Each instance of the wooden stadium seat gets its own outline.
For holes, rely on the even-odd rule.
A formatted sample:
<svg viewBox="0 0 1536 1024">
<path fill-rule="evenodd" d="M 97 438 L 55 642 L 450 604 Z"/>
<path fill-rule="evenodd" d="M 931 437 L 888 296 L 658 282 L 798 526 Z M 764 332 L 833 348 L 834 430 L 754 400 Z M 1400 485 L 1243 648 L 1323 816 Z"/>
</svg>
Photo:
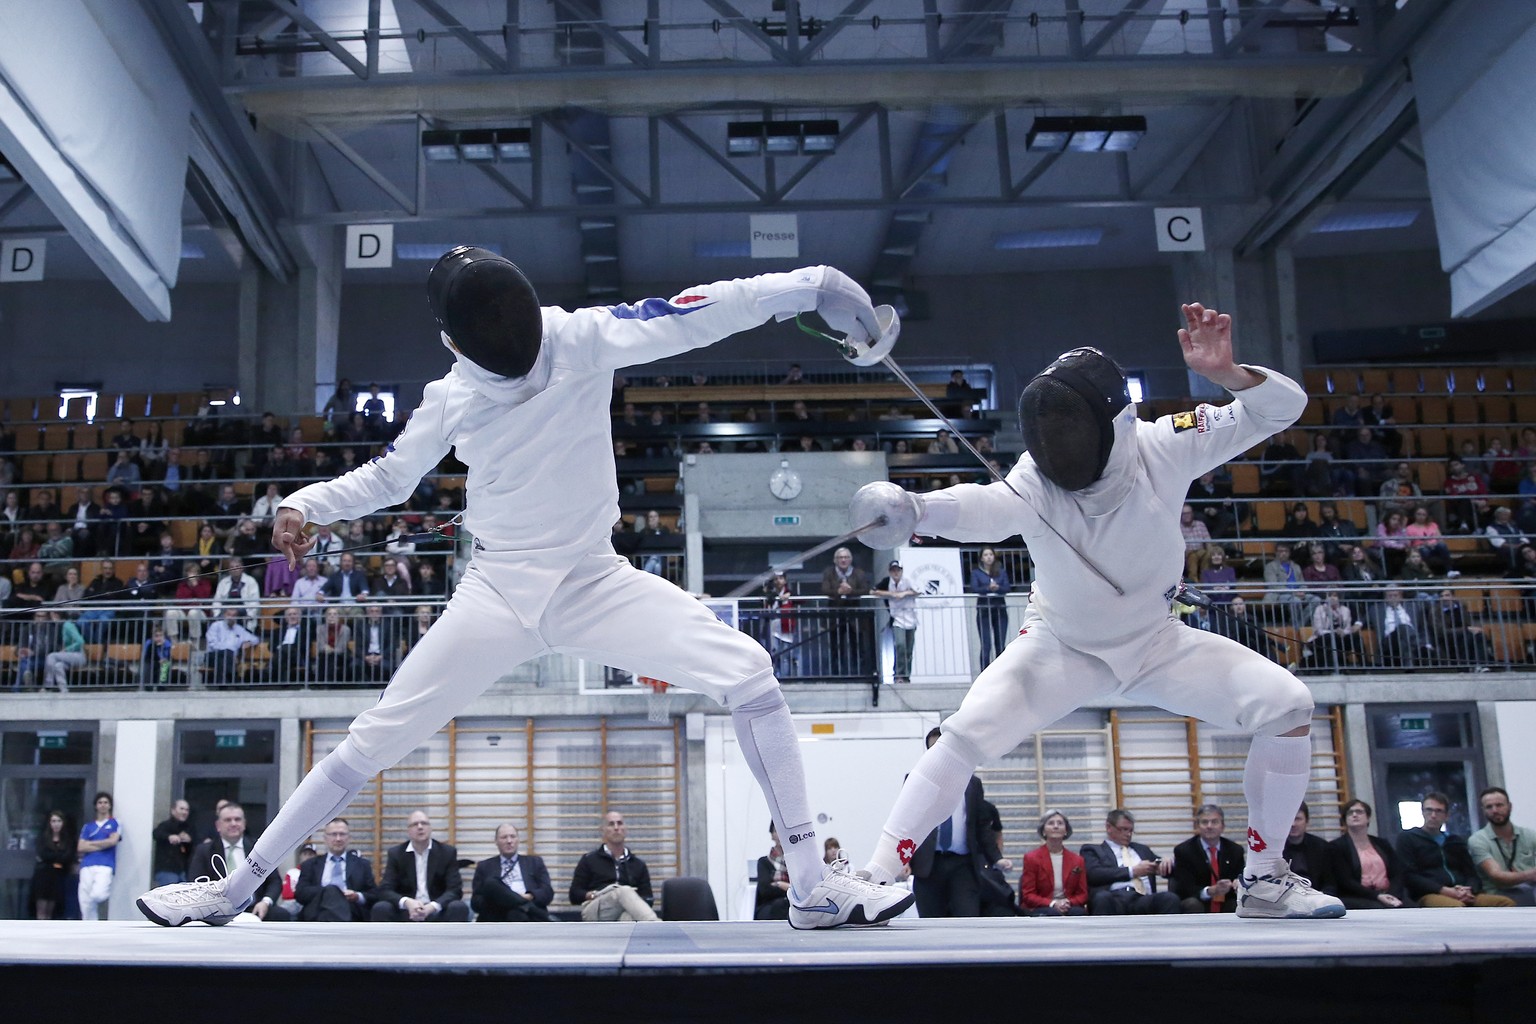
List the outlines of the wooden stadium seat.
<svg viewBox="0 0 1536 1024">
<path fill-rule="evenodd" d="M 192 550 L 196 545 L 200 524 L 197 519 L 177 519 L 169 521 L 169 529 L 176 547 L 183 550 Z"/>
<path fill-rule="evenodd" d="M 1520 612 L 1521 604 L 1521 590 L 1511 587 L 1492 587 L 1488 592 L 1488 609 L 1490 613 L 1503 618 L 1508 618 L 1516 615 Z"/>
<path fill-rule="evenodd" d="M 1518 395 L 1513 398 L 1513 421 L 1522 425 L 1536 424 L 1536 395 Z"/>
<path fill-rule="evenodd" d="M 1515 664 L 1526 662 L 1524 638 L 1520 624 L 1509 621 L 1483 623 L 1482 629 L 1490 643 L 1494 659 L 1500 662 Z"/>
<path fill-rule="evenodd" d="M 1451 392 L 1452 377 L 1450 369 L 1437 367 L 1421 367 L 1418 372 L 1419 386 L 1418 390 L 1424 395 L 1437 396 L 1448 396 Z"/>
<path fill-rule="evenodd" d="M 43 439 L 44 427 L 33 424 L 22 424 L 16 428 L 18 451 L 34 451 L 41 450 L 43 446 Z"/>
<path fill-rule="evenodd" d="M 1528 365 L 1509 367 L 1509 379 L 1514 392 L 1536 392 L 1536 366 Z"/>
<path fill-rule="evenodd" d="M 305 416 L 300 418 L 297 425 L 301 428 L 303 440 L 307 443 L 317 443 L 325 440 L 325 418 L 318 416 Z"/>
<path fill-rule="evenodd" d="M 1298 421 L 1301 426 L 1317 426 L 1326 425 L 1325 408 L 1322 401 L 1314 397 L 1307 403 Z"/>
<path fill-rule="evenodd" d="M 72 483 L 79 480 L 79 472 L 80 456 L 72 452 L 56 454 L 52 457 L 51 472 L 51 478 L 54 482 L 62 484 Z"/>
<path fill-rule="evenodd" d="M 1230 466 L 1233 490 L 1234 495 L 1256 495 L 1260 493 L 1260 481 L 1258 465 L 1250 462 L 1235 463 Z"/>
<path fill-rule="evenodd" d="M 1494 393 L 1490 392 L 1476 396 L 1476 401 L 1479 408 L 1480 422 L 1492 424 L 1500 424 L 1510 422 L 1512 411 L 1512 402 L 1509 396 L 1502 392 Z"/>
<path fill-rule="evenodd" d="M 238 663 L 237 670 L 240 676 L 247 678 L 255 675 L 264 674 L 271 660 L 271 650 L 269 644 L 264 641 L 254 646 L 243 649 Z"/>
<path fill-rule="evenodd" d="M 107 453 L 100 451 L 84 453 L 81 458 L 78 480 L 95 483 L 104 483 L 109 466 L 109 459 Z"/>
<path fill-rule="evenodd" d="M 1419 423 L 1427 425 L 1443 425 L 1450 422 L 1449 406 L 1448 399 L 1442 395 L 1425 394 L 1419 397 Z"/>
<path fill-rule="evenodd" d="M 1462 603 L 1464 611 L 1469 615 L 1482 615 L 1485 605 L 1485 596 L 1482 590 L 1467 589 L 1454 591 L 1455 599 Z"/>
<path fill-rule="evenodd" d="M 43 454 L 22 455 L 21 462 L 21 479 L 23 483 L 43 483 L 48 481 L 51 467 L 51 456 Z"/>
<path fill-rule="evenodd" d="M 1393 391 L 1393 375 L 1391 369 L 1372 368 L 1359 370 L 1359 385 L 1362 392 L 1367 395 L 1379 393 L 1389 393 Z"/>
<path fill-rule="evenodd" d="M 1435 461 L 1419 463 L 1416 467 L 1420 489 L 1427 498 L 1438 494 L 1442 491 L 1446 472 L 1445 464 Z"/>
<path fill-rule="evenodd" d="M 1348 520 L 1363 528 L 1367 522 L 1366 504 L 1363 500 L 1353 499 L 1344 499 L 1337 502 L 1336 507 L 1340 518 Z"/>
<path fill-rule="evenodd" d="M 1450 421 L 1459 424 L 1473 424 L 1481 422 L 1481 411 L 1479 397 L 1474 394 L 1458 394 L 1451 397 L 1448 401 L 1448 410 Z"/>
<path fill-rule="evenodd" d="M 1510 372 L 1508 366 L 1492 365 L 1473 367 L 1476 377 L 1482 381 L 1484 394 L 1502 394 L 1511 390 Z"/>
<path fill-rule="evenodd" d="M 1451 453 L 1455 453 L 1460 451 L 1463 442 L 1470 440 L 1479 454 L 1485 450 L 1482 439 L 1482 429 L 1474 427 L 1459 426 L 1449 428 L 1446 432 Z"/>
<path fill-rule="evenodd" d="M 157 393 L 150 396 L 149 403 L 149 415 L 154 418 L 174 416 L 175 401 L 176 397 L 173 393 Z"/>
<path fill-rule="evenodd" d="M 1439 427 L 1421 427 L 1410 431 L 1413 438 L 1415 453 L 1422 458 L 1444 458 L 1448 453 L 1447 436 L 1445 430 Z"/>
<path fill-rule="evenodd" d="M 645 493 L 675 493 L 677 481 L 675 477 L 644 477 Z"/>
<path fill-rule="evenodd" d="M 1308 395 L 1323 395 L 1329 393 L 1330 381 L 1330 370 L 1315 367 L 1303 369 L 1303 386 Z"/>
<path fill-rule="evenodd" d="M 63 422 L 57 422 L 42 432 L 42 442 L 41 449 L 49 451 L 58 451 L 67 450 L 71 447 L 69 429 Z"/>
<path fill-rule="evenodd" d="M 1272 536 L 1285 526 L 1287 515 L 1286 504 L 1281 501 L 1263 501 L 1255 503 L 1256 524 L 1260 533 L 1268 536 Z"/>
<path fill-rule="evenodd" d="M 137 420 L 151 415 L 149 408 L 149 395 L 145 393 L 125 393 L 122 397 L 122 415 Z"/>
</svg>

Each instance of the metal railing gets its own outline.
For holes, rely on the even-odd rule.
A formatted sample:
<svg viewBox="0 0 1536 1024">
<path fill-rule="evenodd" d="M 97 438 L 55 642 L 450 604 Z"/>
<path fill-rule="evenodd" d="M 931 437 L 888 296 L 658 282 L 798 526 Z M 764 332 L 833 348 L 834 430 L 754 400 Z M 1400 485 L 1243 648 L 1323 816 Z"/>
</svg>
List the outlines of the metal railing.
<svg viewBox="0 0 1536 1024">
<path fill-rule="evenodd" d="M 90 690 L 380 687 L 443 608 L 444 597 L 409 597 L 293 606 L 287 597 L 237 603 L 222 627 L 227 602 L 103 602 L 0 612 L 0 688 Z M 1511 581 L 1426 581 L 1285 587 L 1243 583 L 1210 592 L 1215 608 L 1174 606 L 1187 625 L 1227 636 L 1300 673 L 1468 672 L 1529 670 L 1536 661 L 1536 586 Z M 883 600 L 869 597 L 843 606 L 815 597 L 795 598 L 788 608 L 752 598 L 713 603 L 768 652 L 785 683 L 852 683 L 877 687 L 896 680 L 895 637 Z M 1001 610 L 979 609 L 975 595 L 918 596 L 918 621 L 905 674 L 912 683 L 966 684 L 1012 639 L 1022 622 L 1028 596 L 1016 589 Z M 634 686 L 628 674 L 594 667 L 570 669 L 568 660 L 552 665 L 545 683 L 604 678 L 608 687 Z"/>
</svg>

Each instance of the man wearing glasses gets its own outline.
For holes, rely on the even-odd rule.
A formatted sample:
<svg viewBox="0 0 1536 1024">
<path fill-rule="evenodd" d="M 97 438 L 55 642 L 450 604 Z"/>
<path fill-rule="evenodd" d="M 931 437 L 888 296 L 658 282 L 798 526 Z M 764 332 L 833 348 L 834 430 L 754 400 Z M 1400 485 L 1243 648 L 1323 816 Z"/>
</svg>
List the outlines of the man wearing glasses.
<svg viewBox="0 0 1536 1024">
<path fill-rule="evenodd" d="M 1443 793 L 1431 792 L 1423 796 L 1421 802 L 1423 826 L 1404 830 L 1397 844 L 1399 856 L 1404 860 L 1406 886 L 1410 896 L 1421 908 L 1514 907 L 1516 902 L 1505 896 L 1485 893 L 1469 852 L 1466 838 L 1445 831 L 1450 799 Z"/>
<path fill-rule="evenodd" d="M 1159 859 L 1149 847 L 1132 841 L 1135 825 L 1134 816 L 1122 809 L 1114 809 L 1106 816 L 1106 842 L 1094 845 L 1084 845 L 1079 852 L 1085 862 L 1090 890 L 1089 913 L 1096 916 L 1131 914 L 1179 914 L 1182 910 L 1179 896 L 1169 891 L 1158 891 L 1158 877 L 1167 878 L 1172 870 L 1172 859 Z"/>
</svg>

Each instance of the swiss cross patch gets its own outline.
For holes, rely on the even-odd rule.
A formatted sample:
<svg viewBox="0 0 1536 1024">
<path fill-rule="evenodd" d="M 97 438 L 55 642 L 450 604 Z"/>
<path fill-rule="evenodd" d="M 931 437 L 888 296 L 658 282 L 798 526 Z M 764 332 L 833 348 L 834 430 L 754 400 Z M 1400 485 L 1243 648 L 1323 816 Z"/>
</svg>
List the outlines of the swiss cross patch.
<svg viewBox="0 0 1536 1024">
<path fill-rule="evenodd" d="M 915 852 L 916 844 L 911 838 L 905 838 L 898 843 L 897 850 L 898 855 L 903 865 L 909 865 Z"/>
<path fill-rule="evenodd" d="M 674 305 L 685 305 L 707 300 L 709 296 L 703 295 L 682 295 L 673 300 Z"/>
<path fill-rule="evenodd" d="M 1250 827 L 1247 831 L 1247 840 L 1249 848 L 1254 852 L 1262 852 L 1267 849 L 1267 844 L 1259 833 Z"/>
</svg>

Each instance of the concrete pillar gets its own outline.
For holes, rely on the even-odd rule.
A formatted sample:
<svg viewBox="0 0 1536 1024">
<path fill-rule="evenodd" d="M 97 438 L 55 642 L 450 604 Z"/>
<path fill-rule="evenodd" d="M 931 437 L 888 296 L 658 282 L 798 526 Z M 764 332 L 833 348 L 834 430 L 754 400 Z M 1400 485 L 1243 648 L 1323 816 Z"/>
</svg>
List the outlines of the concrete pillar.
<svg viewBox="0 0 1536 1024">
<path fill-rule="evenodd" d="M 109 917 L 113 920 L 134 920 L 139 918 L 133 902 L 151 884 L 153 854 L 151 833 L 165 807 L 169 790 L 169 774 L 161 774 L 161 725 L 171 725 L 146 719 L 115 722 L 115 742 L 110 791 L 113 795 L 114 811 L 124 837 L 116 849 L 116 867 L 109 907 Z"/>
<path fill-rule="evenodd" d="M 278 793 L 280 801 L 286 801 L 302 780 L 305 755 L 302 724 L 299 718 L 286 717 L 279 720 L 278 727 Z"/>
<path fill-rule="evenodd" d="M 335 382 L 339 323 L 343 236 L 339 228 L 307 228 L 301 232 L 308 263 L 289 282 L 276 281 L 250 261 L 242 270 L 239 309 L 237 377 L 243 405 L 257 413 L 266 408 L 281 413 L 317 411 Z"/>
<path fill-rule="evenodd" d="M 1373 779 L 1370 758 L 1370 741 L 1368 715 L 1366 705 L 1359 703 L 1349 703 L 1344 706 L 1344 741 L 1347 758 L 1350 797 L 1373 802 Z"/>
<path fill-rule="evenodd" d="M 1172 267 L 1180 302 L 1198 301 L 1233 316 L 1234 346 L 1238 361 L 1267 365 L 1299 380 L 1302 364 L 1302 344 L 1298 334 L 1294 260 L 1288 249 L 1247 259 L 1237 259 L 1232 250 L 1219 248 L 1200 253 L 1178 254 Z M 1221 393 L 1207 389 L 1196 392 L 1197 396 Z"/>
</svg>

